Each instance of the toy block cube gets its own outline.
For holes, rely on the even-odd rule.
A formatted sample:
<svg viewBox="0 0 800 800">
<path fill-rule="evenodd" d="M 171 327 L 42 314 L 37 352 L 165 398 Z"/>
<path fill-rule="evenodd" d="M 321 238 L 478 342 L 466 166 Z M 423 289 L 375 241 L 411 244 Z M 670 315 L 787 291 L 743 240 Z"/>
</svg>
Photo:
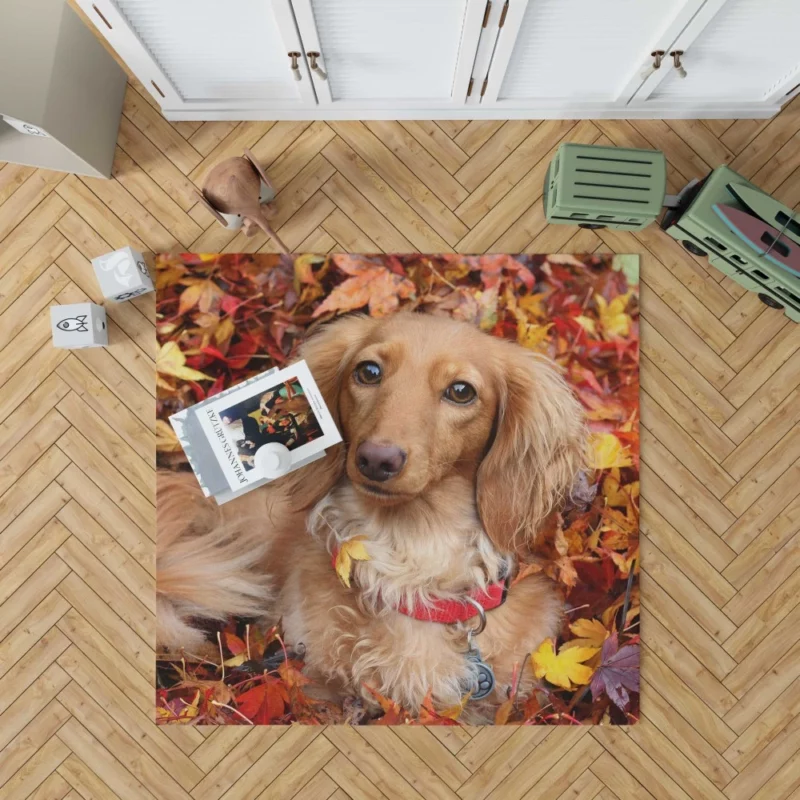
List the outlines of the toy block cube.
<svg viewBox="0 0 800 800">
<path fill-rule="evenodd" d="M 104 298 L 118 302 L 128 300 L 140 295 L 154 290 L 154 285 L 142 254 L 128 246 L 93 259 L 92 263 Z"/>
<path fill-rule="evenodd" d="M 104 308 L 89 302 L 75 304 L 51 306 L 50 311 L 53 342 L 55 347 L 70 349 L 77 349 L 89 347 L 106 346 L 108 342 L 106 312 Z"/>
</svg>

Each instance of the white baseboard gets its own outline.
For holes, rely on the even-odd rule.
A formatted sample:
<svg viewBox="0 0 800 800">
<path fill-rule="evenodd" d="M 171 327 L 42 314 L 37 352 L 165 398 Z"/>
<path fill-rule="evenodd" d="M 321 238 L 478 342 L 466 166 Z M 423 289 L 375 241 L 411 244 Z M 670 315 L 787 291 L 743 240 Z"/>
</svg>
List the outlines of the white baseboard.
<svg viewBox="0 0 800 800">
<path fill-rule="evenodd" d="M 269 109 L 201 107 L 173 109 L 163 107 L 163 114 L 169 121 L 193 121 L 222 120 L 239 121 L 262 120 L 381 120 L 536 119 L 740 119 L 744 118 L 765 119 L 776 115 L 781 109 L 780 105 L 759 104 L 721 105 L 715 106 L 706 104 L 686 105 L 681 107 L 649 104 L 643 107 L 576 106 L 572 107 L 515 109 L 506 107 L 485 108 L 480 106 L 431 108 L 338 108 L 332 107 Z"/>
</svg>

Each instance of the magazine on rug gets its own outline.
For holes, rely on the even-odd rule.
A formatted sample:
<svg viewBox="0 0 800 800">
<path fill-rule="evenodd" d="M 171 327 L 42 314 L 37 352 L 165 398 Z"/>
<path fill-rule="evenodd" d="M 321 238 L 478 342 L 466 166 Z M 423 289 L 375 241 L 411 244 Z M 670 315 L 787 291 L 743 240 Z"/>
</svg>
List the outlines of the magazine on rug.
<svg viewBox="0 0 800 800">
<path fill-rule="evenodd" d="M 327 447 L 341 442 L 341 437 L 305 361 L 301 361 L 283 369 L 274 368 L 171 416 L 170 422 L 205 495 L 212 497 L 221 504 L 322 457 Z"/>
</svg>

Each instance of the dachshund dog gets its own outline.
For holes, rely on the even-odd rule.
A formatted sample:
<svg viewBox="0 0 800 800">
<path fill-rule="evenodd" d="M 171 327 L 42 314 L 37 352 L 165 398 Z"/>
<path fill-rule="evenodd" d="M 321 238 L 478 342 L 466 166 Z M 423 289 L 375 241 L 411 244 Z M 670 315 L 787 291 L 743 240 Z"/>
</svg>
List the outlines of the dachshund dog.
<svg viewBox="0 0 800 800">
<path fill-rule="evenodd" d="M 336 321 L 310 337 L 301 350 L 343 436 L 344 444 L 330 449 L 325 457 L 219 509 L 204 498 L 191 474 L 159 475 L 158 621 L 160 646 L 190 650 L 201 647 L 204 633 L 192 627 L 193 618 L 225 619 L 227 615 L 255 616 L 282 624 L 286 646 L 305 650 L 305 672 L 334 697 L 358 696 L 368 708 L 375 703 L 368 687 L 414 711 L 430 691 L 437 707 L 452 707 L 477 686 L 476 662 L 467 656 L 472 646 L 494 673 L 495 686 L 483 706 L 502 703 L 525 656 L 560 629 L 563 602 L 552 581 L 535 573 L 513 583 L 520 555 L 528 552 L 546 519 L 562 505 L 583 469 L 585 434 L 582 409 L 550 359 L 449 318 L 403 312 L 381 321 L 356 315 Z M 354 536 L 364 549 L 343 580 L 337 556 Z M 532 670 L 522 670 L 520 691 L 533 688 Z"/>
</svg>

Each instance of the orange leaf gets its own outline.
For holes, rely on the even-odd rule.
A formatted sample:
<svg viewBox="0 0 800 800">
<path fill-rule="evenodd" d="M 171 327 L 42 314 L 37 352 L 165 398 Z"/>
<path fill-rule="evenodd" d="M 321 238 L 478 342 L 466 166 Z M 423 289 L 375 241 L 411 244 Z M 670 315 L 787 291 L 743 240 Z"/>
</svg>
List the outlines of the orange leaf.
<svg viewBox="0 0 800 800">
<path fill-rule="evenodd" d="M 577 583 L 578 577 L 576 569 L 571 558 L 567 557 L 562 557 L 557 560 L 556 565 L 558 572 L 558 578 L 563 584 L 569 588 L 573 588 Z"/>
<path fill-rule="evenodd" d="M 311 683 L 311 680 L 304 675 L 293 662 L 287 661 L 283 661 L 279 666 L 277 671 L 281 678 L 290 689 L 302 687 L 304 685 Z"/>
<path fill-rule="evenodd" d="M 380 724 L 389 725 L 393 725 L 401 723 L 407 719 L 408 715 L 397 702 L 386 697 L 365 683 L 364 688 L 376 699 L 385 715 L 377 722 Z"/>
<path fill-rule="evenodd" d="M 246 643 L 241 638 L 230 632 L 225 632 L 223 635 L 225 642 L 225 644 L 229 651 L 234 655 L 238 655 L 246 652 L 247 648 Z"/>
<path fill-rule="evenodd" d="M 496 711 L 494 723 L 496 725 L 505 725 L 507 722 L 513 707 L 513 701 L 509 698 L 500 705 Z"/>
<path fill-rule="evenodd" d="M 543 571 L 543 566 L 537 562 L 530 562 L 522 566 L 512 582 L 512 586 L 529 576 Z"/>
<path fill-rule="evenodd" d="M 183 315 L 196 306 L 202 294 L 204 282 L 198 282 L 190 285 L 184 289 L 180 296 L 179 303 L 178 314 Z"/>
<path fill-rule="evenodd" d="M 415 292 L 415 285 L 406 278 L 396 274 L 379 265 L 373 265 L 368 262 L 360 263 L 353 257 L 335 256 L 335 263 L 343 271 L 353 276 L 334 288 L 329 295 L 317 308 L 313 313 L 314 318 L 333 311 L 341 313 L 358 309 L 368 306 L 370 315 L 378 317 L 386 315 L 399 307 L 399 301 L 413 296 Z"/>
</svg>

